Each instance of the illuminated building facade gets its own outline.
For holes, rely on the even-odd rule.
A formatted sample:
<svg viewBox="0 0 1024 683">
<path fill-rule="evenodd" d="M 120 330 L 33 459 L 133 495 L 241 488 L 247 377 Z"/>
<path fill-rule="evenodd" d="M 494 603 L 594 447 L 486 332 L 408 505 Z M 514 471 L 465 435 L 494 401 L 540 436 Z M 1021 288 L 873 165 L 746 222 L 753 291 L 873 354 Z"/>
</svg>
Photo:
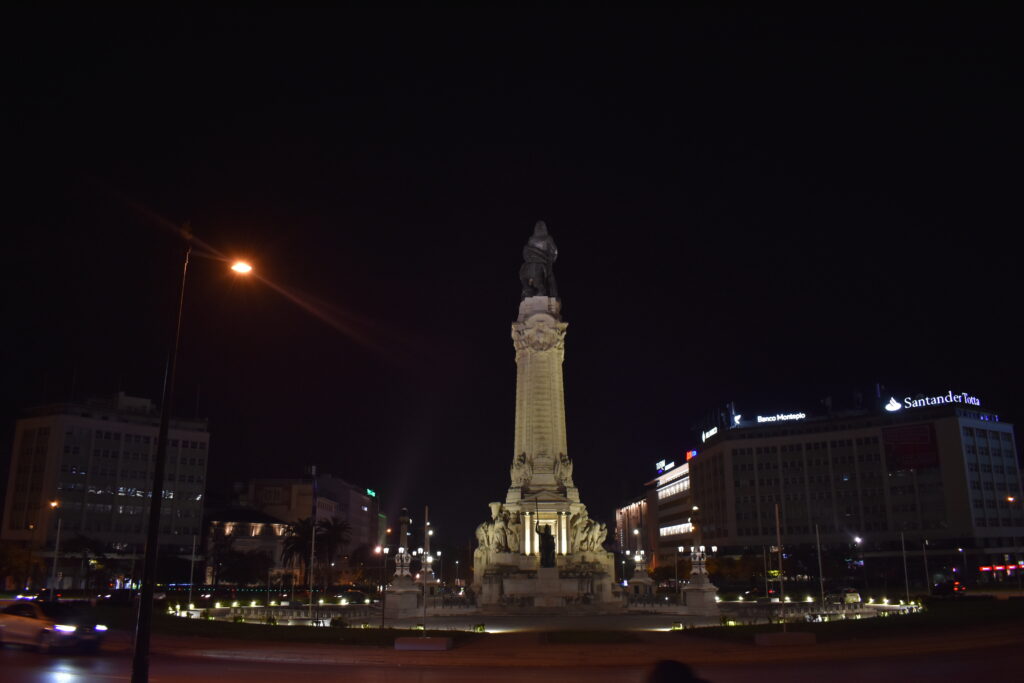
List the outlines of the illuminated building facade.
<svg viewBox="0 0 1024 683">
<path fill-rule="evenodd" d="M 662 461 L 656 464 L 658 475 L 653 479 L 645 483 L 646 492 L 642 497 L 616 510 L 616 541 L 619 548 L 627 554 L 643 549 L 648 557 L 648 567 L 652 569 L 662 566 L 673 566 L 679 555 L 679 546 L 692 546 L 694 527 L 691 521 L 693 501 L 690 479 L 689 462 L 685 460 L 679 463 Z M 692 457 L 697 451 L 689 451 L 685 457 Z"/>
<path fill-rule="evenodd" d="M 372 548 L 380 544 L 387 521 L 380 517 L 376 491 L 354 485 L 329 475 L 317 475 L 317 520 L 326 520 L 336 517 L 345 520 L 350 526 L 350 541 L 347 548 L 354 549 L 363 546 Z M 248 481 L 245 504 L 283 521 L 290 523 L 310 516 L 312 511 L 313 488 L 310 479 L 278 479 L 256 479 Z"/>
<path fill-rule="evenodd" d="M 16 424 L 0 539 L 23 542 L 35 548 L 53 548 L 59 517 L 63 542 L 79 536 L 97 541 L 111 551 L 110 558 L 140 555 L 144 548 L 160 415 L 152 401 L 119 393 L 111 399 L 93 399 L 85 402 L 48 405 L 30 409 Z M 170 553 L 190 553 L 193 537 L 200 534 L 210 438 L 205 419 L 172 419 L 170 423 L 160 542 Z M 56 509 L 50 507 L 51 500 L 60 502 Z"/>
<path fill-rule="evenodd" d="M 1024 534 L 1024 514 L 1021 507 L 1021 480 L 1013 427 L 980 406 L 979 398 L 951 392 L 935 397 L 891 398 L 877 409 L 811 417 L 803 413 L 779 413 L 735 424 L 707 437 L 700 453 L 689 462 L 694 504 L 699 506 L 703 542 L 731 550 L 775 544 L 775 508 L 778 504 L 783 544 L 814 544 L 816 526 L 824 544 L 848 544 L 860 537 L 866 550 L 882 554 L 900 551 L 901 533 L 908 547 L 920 549 L 925 541 L 950 553 L 962 552 L 963 566 L 1002 563 L 1010 553 L 1020 558 Z"/>
</svg>

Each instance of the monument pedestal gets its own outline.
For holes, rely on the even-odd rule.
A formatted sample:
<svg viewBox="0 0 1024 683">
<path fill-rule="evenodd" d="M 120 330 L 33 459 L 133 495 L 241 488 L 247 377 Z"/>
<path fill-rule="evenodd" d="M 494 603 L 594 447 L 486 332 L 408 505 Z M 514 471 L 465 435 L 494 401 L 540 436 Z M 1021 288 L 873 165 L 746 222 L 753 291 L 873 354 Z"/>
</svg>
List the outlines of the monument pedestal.
<svg viewBox="0 0 1024 683">
<path fill-rule="evenodd" d="M 720 616 L 720 610 L 716 599 L 718 590 L 710 581 L 706 574 L 698 574 L 691 577 L 690 584 L 682 589 L 683 609 L 684 614 L 696 616 Z"/>
<path fill-rule="evenodd" d="M 419 608 L 419 599 L 422 592 L 421 588 L 413 583 L 409 576 L 397 577 L 385 593 L 384 616 L 387 619 L 398 619 L 415 617 L 422 613 Z"/>
</svg>

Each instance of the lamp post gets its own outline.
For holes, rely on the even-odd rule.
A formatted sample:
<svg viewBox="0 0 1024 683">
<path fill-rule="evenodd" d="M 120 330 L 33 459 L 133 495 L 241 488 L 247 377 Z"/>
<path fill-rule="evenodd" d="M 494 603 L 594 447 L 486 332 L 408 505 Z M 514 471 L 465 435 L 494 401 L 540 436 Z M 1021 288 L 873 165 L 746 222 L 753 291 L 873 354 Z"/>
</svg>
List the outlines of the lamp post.
<svg viewBox="0 0 1024 683">
<path fill-rule="evenodd" d="M 957 550 L 962 555 L 963 575 L 962 579 L 965 586 L 966 586 L 967 576 L 967 561 L 966 552 L 964 547 L 958 547 Z"/>
<path fill-rule="evenodd" d="M 191 254 L 191 235 L 187 228 L 183 232 L 186 244 L 182 267 L 174 329 L 172 336 L 171 352 L 164 383 L 153 478 L 139 604 L 133 653 L 131 683 L 148 683 L 150 642 L 157 553 L 161 520 L 161 507 L 166 466 L 169 424 L 175 385 L 177 357 L 179 348 L 182 316 L 189 261 Z M 247 264 L 238 262 L 231 266 L 234 272 L 245 275 L 253 269 Z"/>
<path fill-rule="evenodd" d="M 381 628 L 383 629 L 384 625 L 386 602 L 386 574 L 387 558 L 389 551 L 388 546 L 378 546 L 374 551 L 381 555 Z"/>
<path fill-rule="evenodd" d="M 51 582 L 51 599 L 56 599 L 56 594 L 57 570 L 59 559 L 59 554 L 62 519 L 58 511 L 57 516 L 57 524 Z M 52 510 L 57 510 L 59 504 L 59 500 L 54 500 L 49 503 Z"/>
<path fill-rule="evenodd" d="M 678 574 L 679 552 L 684 550 L 684 547 L 678 545 L 676 548 L 674 570 L 674 583 L 676 596 L 678 603 L 678 598 L 680 591 L 680 587 L 679 583 Z"/>
<path fill-rule="evenodd" d="M 923 539 L 922 544 L 922 552 L 925 575 L 925 580 L 926 593 L 929 597 L 931 594 L 931 576 L 928 567 L 927 549 L 929 542 L 927 539 Z"/>
<path fill-rule="evenodd" d="M 863 540 L 860 536 L 855 536 L 853 540 L 858 549 L 862 570 L 865 592 L 866 594 L 870 592 L 867 577 L 866 564 L 863 551 L 861 547 Z"/>
<path fill-rule="evenodd" d="M 907 604 L 910 604 L 909 577 L 907 566 L 907 560 L 904 533 L 902 530 L 900 533 L 903 564 L 905 582 L 906 598 Z"/>
<path fill-rule="evenodd" d="M 1018 591 L 1024 591 L 1024 579 L 1022 579 L 1022 574 L 1024 574 L 1024 561 L 1022 561 L 1020 549 L 1019 546 L 1016 554 L 1016 566 L 1015 570 L 1018 580 Z M 1011 505 L 1017 502 L 1017 498 L 1014 496 L 1007 496 L 1006 501 Z"/>
</svg>

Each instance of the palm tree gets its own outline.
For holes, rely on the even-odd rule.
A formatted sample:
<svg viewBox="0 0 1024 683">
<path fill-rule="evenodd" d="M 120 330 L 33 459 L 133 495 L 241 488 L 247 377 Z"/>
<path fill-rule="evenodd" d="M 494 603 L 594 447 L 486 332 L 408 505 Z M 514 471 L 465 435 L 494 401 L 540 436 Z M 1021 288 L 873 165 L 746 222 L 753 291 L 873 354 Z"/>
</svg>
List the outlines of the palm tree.
<svg viewBox="0 0 1024 683">
<path fill-rule="evenodd" d="M 317 525 L 317 542 L 323 549 L 324 557 L 328 565 L 334 562 L 339 552 L 343 550 L 350 539 L 351 533 L 351 526 L 346 520 L 336 517 L 319 521 Z"/>
<path fill-rule="evenodd" d="M 209 561 L 213 568 L 213 584 L 215 588 L 219 586 L 219 582 L 222 568 L 226 561 L 233 551 L 233 546 L 236 536 L 227 534 L 225 529 L 225 525 L 218 523 L 214 528 L 210 542 L 209 557 Z"/>
<path fill-rule="evenodd" d="M 283 563 L 293 563 L 297 561 L 302 568 L 308 585 L 312 577 L 308 566 L 313 528 L 312 519 L 308 517 L 292 522 L 283 543 L 282 558 Z M 321 520 L 316 523 L 316 549 L 318 558 L 328 566 L 333 562 L 349 541 L 351 528 L 348 522 L 336 517 L 331 519 Z"/>
<path fill-rule="evenodd" d="M 308 517 L 296 521 L 288 526 L 288 530 L 283 542 L 282 551 L 282 563 L 291 565 L 297 561 L 306 577 L 305 582 L 309 582 L 308 569 L 308 563 L 313 531 L 312 518 Z"/>
</svg>

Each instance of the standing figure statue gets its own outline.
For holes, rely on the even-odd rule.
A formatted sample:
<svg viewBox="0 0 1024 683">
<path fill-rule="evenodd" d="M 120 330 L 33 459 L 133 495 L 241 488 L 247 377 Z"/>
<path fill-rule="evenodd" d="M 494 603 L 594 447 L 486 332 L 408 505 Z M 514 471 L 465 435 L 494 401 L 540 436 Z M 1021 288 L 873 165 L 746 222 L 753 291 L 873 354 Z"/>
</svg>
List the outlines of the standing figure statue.
<svg viewBox="0 0 1024 683">
<path fill-rule="evenodd" d="M 490 549 L 491 545 L 489 531 L 490 523 L 484 522 L 478 526 L 475 533 L 477 541 L 478 547 L 479 548 L 485 551 Z"/>
<path fill-rule="evenodd" d="M 492 537 L 491 546 L 494 551 L 499 552 L 508 552 L 508 543 L 507 512 L 494 520 L 492 530 Z"/>
<path fill-rule="evenodd" d="M 521 299 L 534 296 L 558 297 L 556 282 L 553 272 L 553 266 L 558 254 L 557 247 L 548 232 L 544 221 L 538 221 L 535 226 L 534 232 L 523 249 L 524 262 L 521 267 L 519 274 L 522 285 Z"/>
<path fill-rule="evenodd" d="M 516 553 L 520 552 L 520 542 L 522 531 L 522 524 L 520 520 L 520 514 L 517 512 L 509 515 L 507 523 L 508 532 L 507 541 L 509 552 Z"/>
<path fill-rule="evenodd" d="M 544 568 L 556 567 L 555 556 L 555 540 L 549 524 L 542 527 L 538 523 L 536 526 L 536 532 L 539 536 L 540 567 Z"/>
<path fill-rule="evenodd" d="M 572 474 L 573 468 L 573 464 L 570 458 L 565 453 L 560 453 L 557 460 L 554 463 L 554 474 L 557 484 L 568 487 L 573 486 Z"/>
</svg>

